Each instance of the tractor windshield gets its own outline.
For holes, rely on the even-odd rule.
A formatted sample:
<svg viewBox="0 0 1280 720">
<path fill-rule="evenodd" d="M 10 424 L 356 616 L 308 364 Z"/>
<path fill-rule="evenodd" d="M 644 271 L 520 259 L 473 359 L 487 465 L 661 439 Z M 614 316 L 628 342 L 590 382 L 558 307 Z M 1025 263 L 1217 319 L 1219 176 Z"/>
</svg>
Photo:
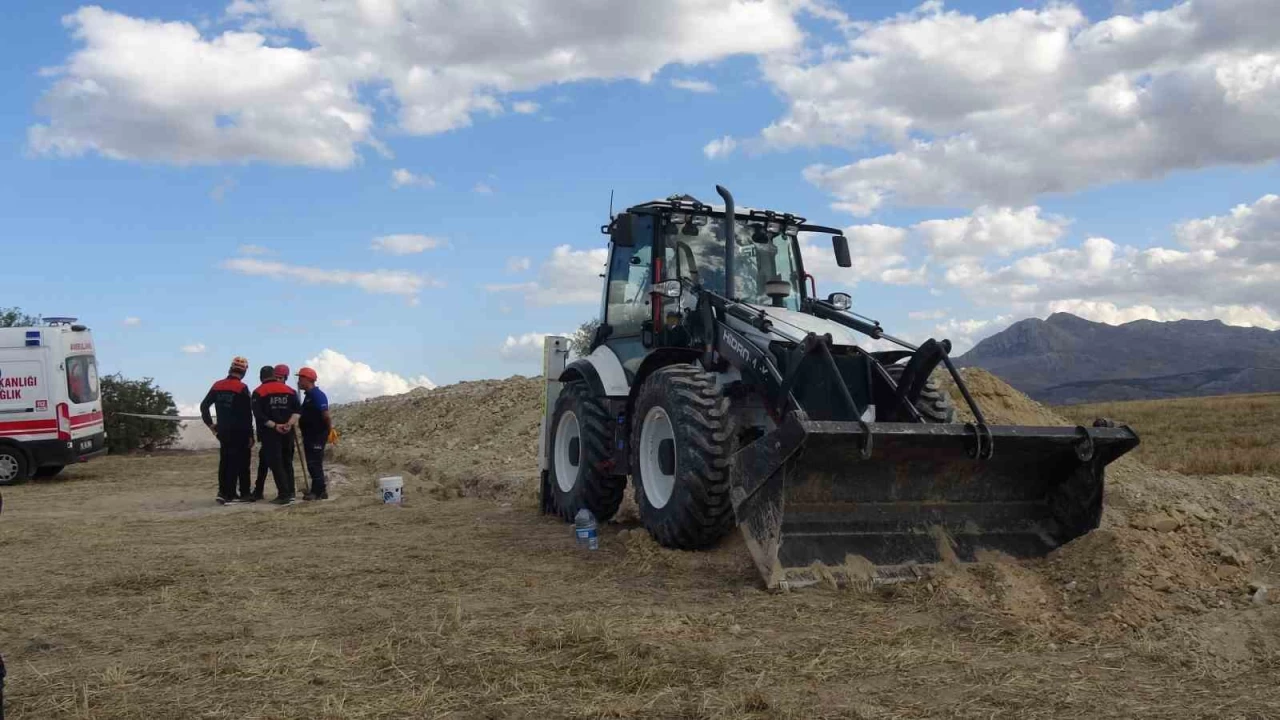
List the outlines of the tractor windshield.
<svg viewBox="0 0 1280 720">
<path fill-rule="evenodd" d="M 773 299 L 766 294 L 766 282 L 781 280 L 789 285 L 789 293 L 782 301 L 782 307 L 799 310 L 801 284 L 791 238 L 781 232 L 768 234 L 763 222 L 736 220 L 737 251 L 735 261 L 735 296 L 743 302 L 761 305 L 773 305 Z M 679 276 L 714 292 L 725 292 L 724 271 L 725 249 L 722 220 L 713 219 L 705 225 L 666 222 L 664 229 L 666 246 L 674 257 Z M 670 269 L 665 276 L 676 277 Z"/>
</svg>

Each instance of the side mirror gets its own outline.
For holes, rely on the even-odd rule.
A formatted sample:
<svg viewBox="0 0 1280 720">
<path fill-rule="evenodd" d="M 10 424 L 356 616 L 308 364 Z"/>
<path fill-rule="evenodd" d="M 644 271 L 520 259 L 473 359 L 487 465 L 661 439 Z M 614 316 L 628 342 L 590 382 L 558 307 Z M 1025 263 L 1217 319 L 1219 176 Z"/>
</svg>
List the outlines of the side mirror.
<svg viewBox="0 0 1280 720">
<path fill-rule="evenodd" d="M 829 295 L 827 302 L 839 310 L 846 311 L 850 309 L 852 305 L 851 296 L 846 293 L 835 292 Z"/>
<path fill-rule="evenodd" d="M 658 295 L 669 298 L 679 298 L 682 293 L 682 284 L 680 280 L 676 279 L 670 279 L 653 284 L 652 288 L 652 292 Z"/>
<path fill-rule="evenodd" d="M 618 246 L 629 247 L 634 246 L 632 215 L 629 213 L 621 213 L 615 219 L 610 228 L 610 232 L 611 242 Z"/>
<path fill-rule="evenodd" d="M 833 247 L 838 266 L 844 268 L 848 268 L 852 266 L 850 251 L 847 238 L 842 235 L 836 235 L 832 237 Z"/>
</svg>

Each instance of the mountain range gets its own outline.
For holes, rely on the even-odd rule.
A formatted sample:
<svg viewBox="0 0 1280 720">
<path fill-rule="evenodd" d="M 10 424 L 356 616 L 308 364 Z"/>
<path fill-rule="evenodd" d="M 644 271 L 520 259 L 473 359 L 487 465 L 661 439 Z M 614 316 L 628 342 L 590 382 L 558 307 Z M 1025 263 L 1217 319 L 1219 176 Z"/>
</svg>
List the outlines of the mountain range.
<svg viewBox="0 0 1280 720">
<path fill-rule="evenodd" d="M 982 341 L 954 361 L 957 366 L 984 368 L 1040 402 L 1056 404 L 1280 391 L 1280 331 L 1227 325 L 1217 320 L 1184 320 L 1165 322 L 1142 320 L 1116 325 L 1093 322 L 1068 313 L 1056 313 L 1045 319 L 1025 319 Z"/>
</svg>

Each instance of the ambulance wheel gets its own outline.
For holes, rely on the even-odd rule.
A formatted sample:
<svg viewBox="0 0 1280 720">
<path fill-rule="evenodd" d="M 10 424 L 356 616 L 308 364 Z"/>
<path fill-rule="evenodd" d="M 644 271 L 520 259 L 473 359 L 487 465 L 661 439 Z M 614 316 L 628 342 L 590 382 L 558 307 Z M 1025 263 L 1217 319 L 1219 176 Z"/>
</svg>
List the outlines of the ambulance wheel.
<svg viewBox="0 0 1280 720">
<path fill-rule="evenodd" d="M 62 465 L 57 465 L 55 466 L 46 466 L 38 468 L 33 472 L 32 477 L 39 479 L 46 479 L 56 477 L 66 467 Z"/>
<path fill-rule="evenodd" d="M 692 550 L 711 547 L 732 530 L 734 516 L 730 496 L 729 462 L 733 445 L 733 428 L 728 399 L 717 391 L 715 377 L 692 366 L 677 365 L 660 369 L 646 379 L 637 397 L 632 421 L 630 466 L 636 477 L 633 487 L 642 522 L 653 538 L 664 547 Z"/>
<path fill-rule="evenodd" d="M 19 449 L 10 445 L 0 445 L 0 486 L 11 485 L 26 480 L 28 476 L 28 464 L 24 453 Z"/>
<path fill-rule="evenodd" d="M 608 412 L 583 381 L 566 383 L 555 405 L 548 446 L 548 484 L 554 509 L 563 520 L 571 523 L 581 508 L 588 508 L 600 524 L 616 515 L 625 491 L 627 478 L 610 474 L 603 464 L 609 459 L 610 429 Z"/>
</svg>

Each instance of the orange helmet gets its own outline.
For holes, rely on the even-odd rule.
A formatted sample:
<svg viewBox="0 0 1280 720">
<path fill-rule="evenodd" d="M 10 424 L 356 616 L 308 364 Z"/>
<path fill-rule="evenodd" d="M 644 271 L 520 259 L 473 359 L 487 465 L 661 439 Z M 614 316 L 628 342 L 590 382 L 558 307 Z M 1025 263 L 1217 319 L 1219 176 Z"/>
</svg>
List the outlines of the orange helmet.
<svg viewBox="0 0 1280 720">
<path fill-rule="evenodd" d="M 297 376 L 308 379 L 314 382 L 318 379 L 316 371 L 309 367 L 303 367 L 298 371 Z"/>
</svg>

